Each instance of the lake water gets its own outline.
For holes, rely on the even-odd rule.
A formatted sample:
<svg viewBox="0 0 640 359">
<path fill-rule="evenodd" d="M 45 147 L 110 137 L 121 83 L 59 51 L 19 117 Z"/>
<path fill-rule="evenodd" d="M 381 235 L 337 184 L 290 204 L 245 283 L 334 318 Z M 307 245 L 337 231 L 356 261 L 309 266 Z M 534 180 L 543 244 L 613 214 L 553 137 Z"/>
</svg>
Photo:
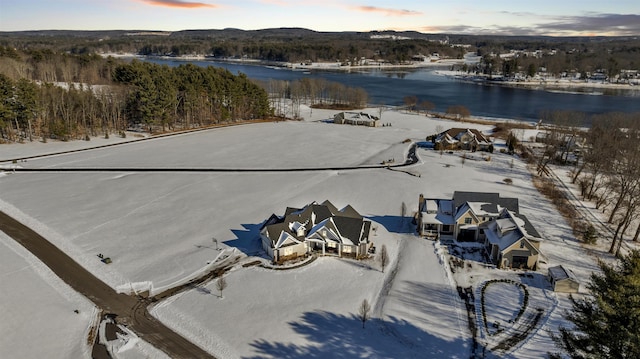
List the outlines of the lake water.
<svg viewBox="0 0 640 359">
<path fill-rule="evenodd" d="M 272 79 L 293 81 L 304 77 L 319 78 L 341 83 L 348 86 L 364 88 L 369 95 L 369 103 L 373 105 L 383 104 L 392 106 L 403 105 L 403 99 L 407 96 L 416 96 L 420 101 L 427 100 L 435 104 L 437 111 L 443 112 L 451 105 L 464 105 L 470 110 L 472 115 L 477 116 L 537 121 L 541 113 L 552 110 L 564 110 L 579 111 L 591 114 L 614 112 L 640 112 L 640 88 L 636 91 L 605 91 L 601 89 L 589 90 L 593 93 L 583 93 L 525 89 L 463 82 L 451 79 L 435 74 L 433 69 L 371 70 L 352 72 L 344 72 L 320 70 L 304 71 L 294 71 L 282 68 L 211 61 L 193 61 L 158 59 L 147 59 L 149 61 L 170 66 L 176 66 L 189 62 L 199 66 L 212 66 L 223 67 L 235 74 L 239 72 L 246 74 L 250 78 L 267 81 Z"/>
</svg>

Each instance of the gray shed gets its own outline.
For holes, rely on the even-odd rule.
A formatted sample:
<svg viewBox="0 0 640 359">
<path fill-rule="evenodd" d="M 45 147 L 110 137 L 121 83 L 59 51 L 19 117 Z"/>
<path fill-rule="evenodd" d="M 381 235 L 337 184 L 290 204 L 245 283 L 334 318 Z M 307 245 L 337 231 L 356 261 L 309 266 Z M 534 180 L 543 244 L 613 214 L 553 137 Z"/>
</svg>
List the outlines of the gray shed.
<svg viewBox="0 0 640 359">
<path fill-rule="evenodd" d="M 555 292 L 576 293 L 579 291 L 579 282 L 575 276 L 572 271 L 567 269 L 561 265 L 549 268 L 549 279 L 551 283 L 552 287 Z"/>
</svg>

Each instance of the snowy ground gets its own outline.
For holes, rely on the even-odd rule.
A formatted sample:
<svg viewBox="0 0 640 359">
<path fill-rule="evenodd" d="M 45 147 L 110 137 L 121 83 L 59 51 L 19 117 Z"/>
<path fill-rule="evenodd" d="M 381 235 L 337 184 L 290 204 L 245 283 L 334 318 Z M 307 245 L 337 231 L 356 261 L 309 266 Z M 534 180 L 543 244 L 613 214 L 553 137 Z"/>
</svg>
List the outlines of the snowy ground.
<svg viewBox="0 0 640 359">
<path fill-rule="evenodd" d="M 167 324 L 220 357 L 383 357 L 428 355 L 447 357 L 468 357 L 470 341 L 465 312 L 453 284 L 478 287 L 485 281 L 498 277 L 519 278 L 516 272 L 503 272 L 477 264 L 453 278 L 445 271 L 443 249 L 413 236 L 408 220 L 400 217 L 403 201 L 411 213 L 415 212 L 419 193 L 429 197 L 450 197 L 455 190 L 500 192 L 502 196 L 520 198 L 520 211 L 527 216 L 543 236 L 541 268 L 530 291 L 534 301 L 548 307 L 541 329 L 529 340 L 505 355 L 536 358 L 554 348 L 546 333 L 563 322 L 558 308 L 567 307 L 567 297 L 542 290 L 547 266 L 566 264 L 584 281 L 597 265 L 572 237 L 571 230 L 549 202 L 534 189 L 524 164 L 504 154 L 469 154 L 465 160 L 457 155 L 419 148 L 420 163 L 400 170 L 374 169 L 342 171 L 233 173 L 142 173 L 138 172 L 20 173 L 0 175 L 0 208 L 35 229 L 112 287 L 120 289 L 150 287 L 159 291 L 202 271 L 221 253 L 214 248 L 213 238 L 224 248 L 234 248 L 248 256 L 259 255 L 258 227 L 272 213 L 282 214 L 287 206 L 303 206 L 312 201 L 331 200 L 338 208 L 349 204 L 376 223 L 379 229 L 374 241 L 389 247 L 393 264 L 383 275 L 375 264 L 322 258 L 303 268 L 285 271 L 238 267 L 228 275 L 224 299 L 219 299 L 213 283 L 184 293 L 158 305 L 153 312 Z M 370 128 L 324 123 L 335 112 L 303 109 L 307 121 L 259 124 L 218 129 L 73 154 L 30 160 L 19 165 L 32 168 L 57 167 L 300 168 L 375 164 L 392 158 L 401 162 L 410 145 L 403 140 L 423 141 L 428 134 L 463 124 L 393 111 L 384 112 L 381 120 L 392 127 Z M 374 317 L 363 331 L 354 315 L 361 300 L 367 298 L 374 306 Z M 110 256 L 112 264 L 104 265 L 96 255 Z M 504 296 L 520 295 L 504 288 Z M 514 180 L 512 185 L 504 184 L 505 177 Z M 484 131 L 487 126 L 472 125 Z"/>
<path fill-rule="evenodd" d="M 29 252 L 4 233 L 0 232 L 0 305 L 3 309 L 2 320 L 0 327 L 0 358 L 77 358 L 90 356 L 91 348 L 87 341 L 90 328 L 97 319 L 98 313 L 92 303 L 72 289 L 54 274 L 41 262 Z"/>
</svg>

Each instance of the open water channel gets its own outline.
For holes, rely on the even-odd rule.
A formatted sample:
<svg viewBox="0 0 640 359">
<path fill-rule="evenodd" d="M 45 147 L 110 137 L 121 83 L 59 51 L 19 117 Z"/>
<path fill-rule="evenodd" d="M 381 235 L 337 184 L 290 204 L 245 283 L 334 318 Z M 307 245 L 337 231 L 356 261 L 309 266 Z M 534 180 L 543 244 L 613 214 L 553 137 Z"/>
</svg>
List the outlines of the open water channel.
<svg viewBox="0 0 640 359">
<path fill-rule="evenodd" d="M 435 104 L 437 111 L 444 112 L 449 106 L 464 105 L 476 116 L 533 121 L 537 121 L 544 111 L 561 110 L 579 111 L 591 114 L 614 112 L 640 112 L 640 88 L 630 91 L 594 89 L 573 89 L 561 90 L 527 89 L 458 81 L 435 73 L 436 69 L 430 68 L 384 70 L 370 69 L 349 72 L 321 70 L 295 71 L 283 68 L 213 61 L 192 61 L 152 58 L 145 61 L 171 66 L 176 66 L 188 62 L 200 66 L 212 66 L 223 67 L 235 74 L 239 72 L 246 74 L 250 78 L 266 81 L 271 79 L 291 81 L 305 77 L 321 78 L 353 87 L 360 87 L 366 90 L 369 96 L 369 103 L 376 106 L 382 104 L 392 106 L 402 105 L 405 96 L 416 96 L 420 101 L 428 100 Z"/>
</svg>

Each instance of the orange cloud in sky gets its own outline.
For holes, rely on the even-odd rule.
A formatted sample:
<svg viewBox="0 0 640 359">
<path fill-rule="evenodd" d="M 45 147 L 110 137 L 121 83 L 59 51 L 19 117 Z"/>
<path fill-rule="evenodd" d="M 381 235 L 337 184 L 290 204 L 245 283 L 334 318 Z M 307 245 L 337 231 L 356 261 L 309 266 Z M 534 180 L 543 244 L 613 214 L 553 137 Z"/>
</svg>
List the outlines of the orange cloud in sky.
<svg viewBox="0 0 640 359">
<path fill-rule="evenodd" d="M 157 6 L 161 6 L 177 8 L 197 8 L 208 7 L 213 8 L 217 7 L 217 6 L 200 2 L 195 2 L 176 0 L 141 0 L 144 2 L 151 5 Z"/>
<path fill-rule="evenodd" d="M 353 10 L 364 12 L 374 12 L 383 13 L 390 16 L 402 16 L 419 15 L 423 14 L 421 12 L 409 10 L 401 9 L 384 8 L 372 6 L 358 6 L 356 7 L 352 7 Z"/>
</svg>

